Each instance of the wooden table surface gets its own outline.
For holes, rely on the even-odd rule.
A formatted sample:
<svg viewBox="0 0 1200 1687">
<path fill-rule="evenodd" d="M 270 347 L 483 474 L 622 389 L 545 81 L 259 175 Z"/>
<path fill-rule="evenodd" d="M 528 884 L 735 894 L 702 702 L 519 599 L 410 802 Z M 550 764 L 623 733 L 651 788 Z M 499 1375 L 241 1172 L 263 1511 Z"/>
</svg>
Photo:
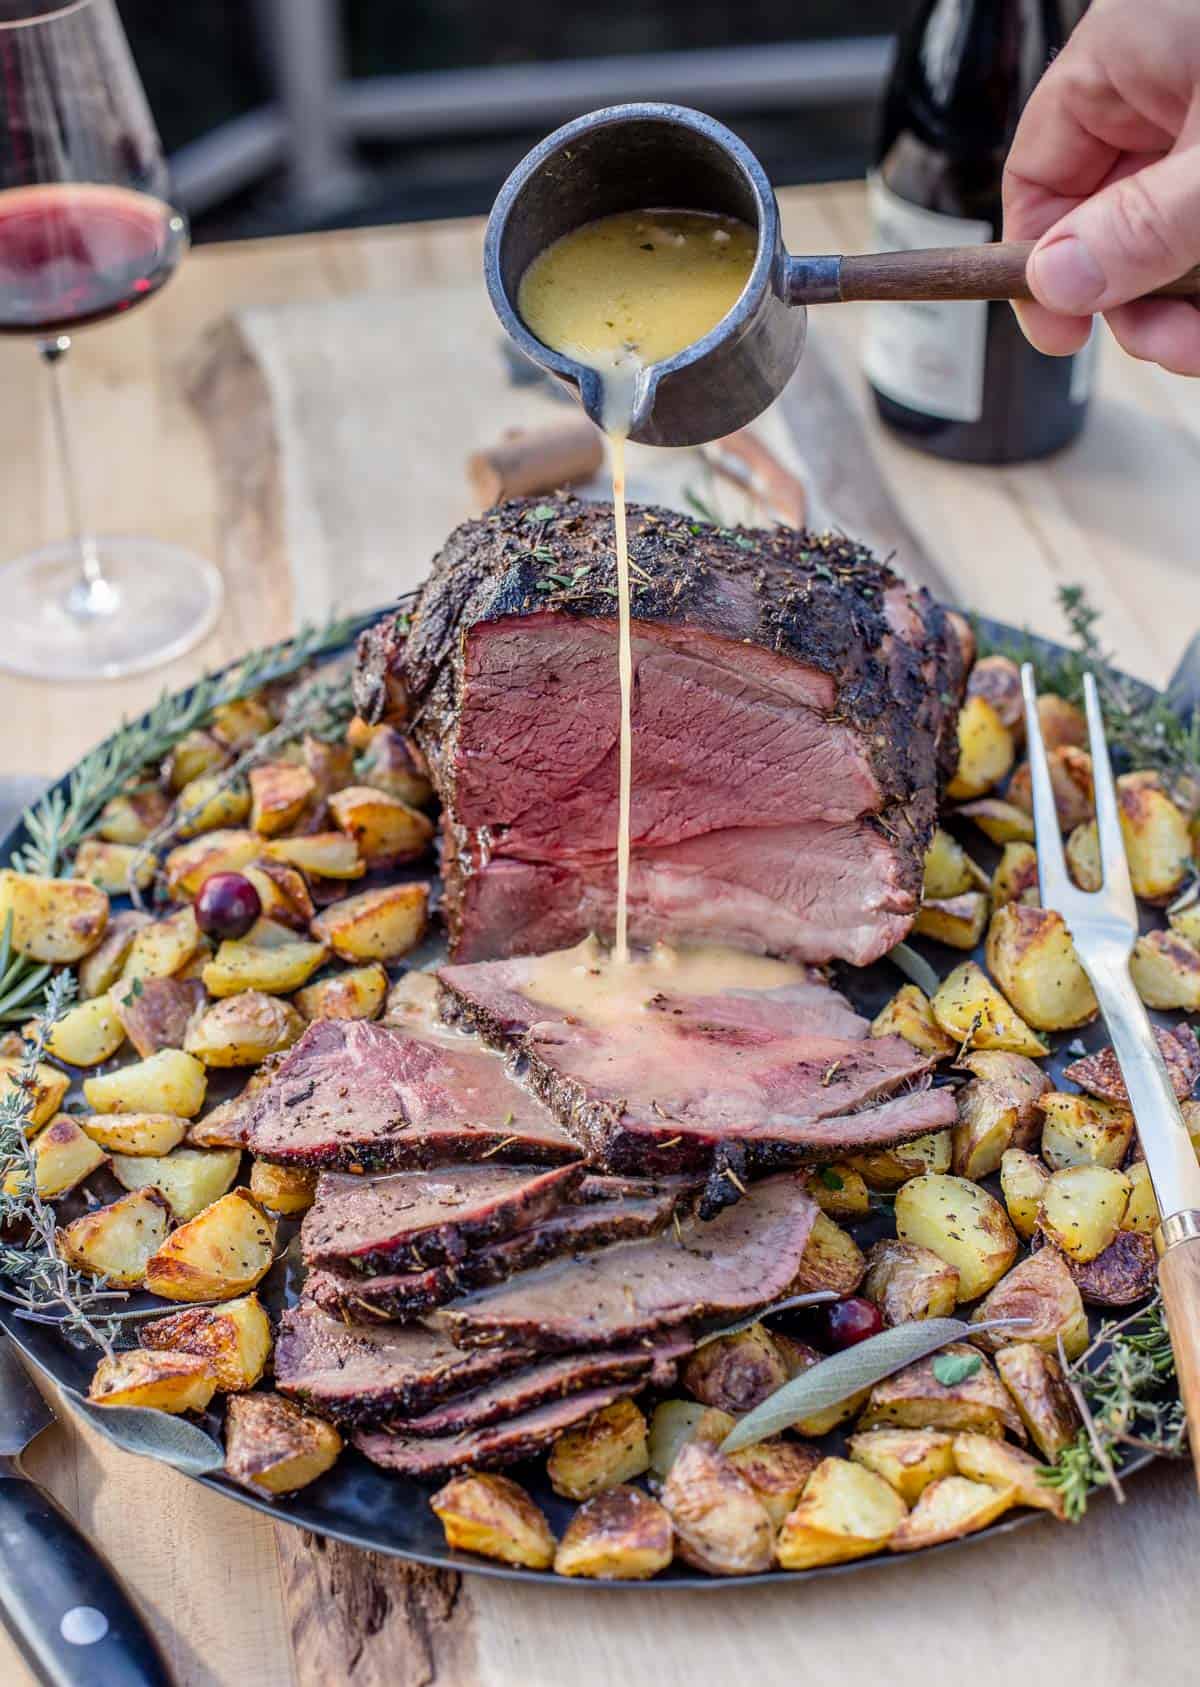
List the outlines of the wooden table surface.
<svg viewBox="0 0 1200 1687">
<path fill-rule="evenodd" d="M 1098 1687 L 1149 1679 L 1166 1668 L 1190 1680 L 1200 1636 L 1192 1574 L 1200 1511 L 1186 1468 L 1159 1469 L 1134 1482 L 1124 1510 L 1102 1501 L 1077 1531 L 1043 1525 L 961 1551 L 790 1588 L 675 1594 L 522 1587 L 485 1579 L 408 1574 L 368 1556 L 313 1546 L 264 1518 L 153 1464 L 116 1452 L 88 1430 L 66 1422 L 43 1435 L 28 1462 L 118 1563 L 156 1630 L 181 1684 L 269 1687 L 388 1682 L 389 1687 L 540 1687 L 711 1681 L 742 1684 L 868 1682 L 882 1673 L 896 1687 L 959 1679 L 980 1687 L 1068 1676 Z M 216 473 L 210 435 L 186 390 L 202 335 L 238 307 L 455 283 L 478 274 L 481 225 L 458 223 L 245 244 L 196 252 L 159 300 L 81 340 L 70 361 L 88 504 L 98 528 L 148 532 L 213 556 L 227 573 L 227 609 L 208 643 L 168 667 L 128 682 L 55 689 L 0 676 L 0 773 L 57 773 L 127 713 L 207 667 L 288 632 L 287 562 L 273 511 L 248 507 Z M 945 466 L 881 438 L 877 450 L 899 503 L 964 604 L 1053 635 L 1062 632 L 1055 590 L 1081 579 L 1104 614 L 1103 631 L 1126 668 L 1161 682 L 1200 621 L 1200 386 L 1125 359 L 1105 344 L 1094 413 L 1081 445 L 1049 463 L 994 470 Z M 0 345 L 0 473 L 6 554 L 44 542 L 63 528 L 44 386 L 32 350 L 16 340 Z M 782 193 L 788 242 L 795 251 L 860 250 L 865 242 L 862 193 L 856 185 Z M 825 346 L 852 360 L 861 317 L 849 306 L 820 317 Z M 0 1681 L 24 1687 L 31 1677 L 0 1633 Z M 403 347 L 397 347 L 397 437 L 421 396 L 403 388 Z M 462 459 L 444 463 L 446 478 L 462 485 Z M 292 1621 L 285 1616 L 284 1579 L 292 1590 Z"/>
</svg>

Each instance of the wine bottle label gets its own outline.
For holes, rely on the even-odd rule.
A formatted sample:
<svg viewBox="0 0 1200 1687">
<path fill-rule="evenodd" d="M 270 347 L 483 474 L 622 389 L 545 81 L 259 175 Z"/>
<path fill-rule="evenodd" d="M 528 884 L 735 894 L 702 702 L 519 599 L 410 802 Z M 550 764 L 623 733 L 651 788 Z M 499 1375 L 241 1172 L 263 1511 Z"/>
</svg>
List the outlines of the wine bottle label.
<svg viewBox="0 0 1200 1687">
<path fill-rule="evenodd" d="M 872 385 L 886 396 L 908 408 L 933 417 L 964 422 L 977 421 L 982 415 L 988 306 L 984 301 L 875 302 L 869 308 L 864 354 L 865 373 Z M 876 173 L 867 178 L 873 249 L 881 251 L 923 249 L 953 245 L 983 244 L 994 238 L 990 221 L 959 218 L 926 210 L 896 196 Z"/>
</svg>

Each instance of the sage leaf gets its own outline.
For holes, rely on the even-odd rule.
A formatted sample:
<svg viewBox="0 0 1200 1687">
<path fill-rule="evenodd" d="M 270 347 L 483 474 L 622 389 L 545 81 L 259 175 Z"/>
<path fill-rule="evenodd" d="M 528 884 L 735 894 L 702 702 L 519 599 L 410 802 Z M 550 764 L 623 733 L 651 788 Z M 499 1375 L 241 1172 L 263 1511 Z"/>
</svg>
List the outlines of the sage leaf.
<svg viewBox="0 0 1200 1687">
<path fill-rule="evenodd" d="M 821 1184 L 826 1188 L 833 1191 L 841 1191 L 844 1187 L 844 1181 L 838 1172 L 831 1167 L 827 1166 L 821 1168 L 819 1175 Z"/>
<path fill-rule="evenodd" d="M 742 1333 L 769 1317 L 795 1308 L 825 1304 L 839 1298 L 835 1291 L 821 1290 L 796 1295 L 780 1301 L 731 1324 L 704 1334 L 695 1344 L 696 1350 L 718 1339 Z"/>
<path fill-rule="evenodd" d="M 952 1387 L 977 1373 L 981 1367 L 981 1357 L 977 1354 L 939 1354 L 932 1362 L 932 1372 L 937 1381 L 944 1386 Z"/>
<path fill-rule="evenodd" d="M 929 998 L 936 994 L 941 982 L 932 966 L 916 951 L 907 944 L 902 942 L 895 945 L 886 956 L 909 981 L 916 984 Z"/>
<path fill-rule="evenodd" d="M 224 1453 L 216 1439 L 198 1426 L 181 1417 L 145 1407 L 100 1406 L 90 1402 L 75 1390 L 64 1387 L 62 1391 L 74 1409 L 107 1439 L 125 1451 L 161 1461 L 192 1477 L 219 1471 L 224 1465 Z"/>
</svg>

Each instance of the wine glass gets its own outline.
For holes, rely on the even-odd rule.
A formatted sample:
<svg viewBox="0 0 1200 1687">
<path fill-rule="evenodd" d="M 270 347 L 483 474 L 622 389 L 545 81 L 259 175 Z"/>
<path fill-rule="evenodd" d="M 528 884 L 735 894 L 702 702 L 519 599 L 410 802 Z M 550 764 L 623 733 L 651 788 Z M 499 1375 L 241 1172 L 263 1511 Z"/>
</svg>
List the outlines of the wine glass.
<svg viewBox="0 0 1200 1687">
<path fill-rule="evenodd" d="M 64 361 L 74 330 L 125 312 L 152 296 L 168 280 L 189 246 L 187 221 L 167 203 L 167 171 L 162 148 L 113 0 L 0 0 L 0 334 L 34 337 L 48 373 L 51 413 L 59 450 L 71 537 L 0 565 L 5 637 L 0 646 L 0 668 L 48 679 L 90 679 L 128 674 L 168 660 L 200 640 L 213 626 L 223 597 L 220 575 L 210 562 L 159 540 L 94 534 L 85 517 L 64 387 Z"/>
</svg>

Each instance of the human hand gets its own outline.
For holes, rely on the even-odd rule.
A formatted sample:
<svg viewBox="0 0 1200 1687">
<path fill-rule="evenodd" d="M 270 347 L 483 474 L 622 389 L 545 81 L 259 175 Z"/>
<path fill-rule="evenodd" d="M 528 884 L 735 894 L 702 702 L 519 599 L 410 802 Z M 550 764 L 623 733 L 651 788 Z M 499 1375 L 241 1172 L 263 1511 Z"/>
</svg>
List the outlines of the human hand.
<svg viewBox="0 0 1200 1687">
<path fill-rule="evenodd" d="M 1004 239 L 1038 241 L 1026 271 L 1036 301 L 1016 306 L 1022 327 L 1034 346 L 1053 355 L 1071 354 L 1086 342 L 1093 312 L 1103 312 L 1116 339 L 1132 355 L 1181 374 L 1200 375 L 1200 310 L 1190 300 L 1148 300 L 1141 295 L 1180 276 L 1200 260 L 1200 17 L 1195 0 L 1095 0 L 1032 94 L 1016 131 L 1003 178 Z"/>
</svg>

